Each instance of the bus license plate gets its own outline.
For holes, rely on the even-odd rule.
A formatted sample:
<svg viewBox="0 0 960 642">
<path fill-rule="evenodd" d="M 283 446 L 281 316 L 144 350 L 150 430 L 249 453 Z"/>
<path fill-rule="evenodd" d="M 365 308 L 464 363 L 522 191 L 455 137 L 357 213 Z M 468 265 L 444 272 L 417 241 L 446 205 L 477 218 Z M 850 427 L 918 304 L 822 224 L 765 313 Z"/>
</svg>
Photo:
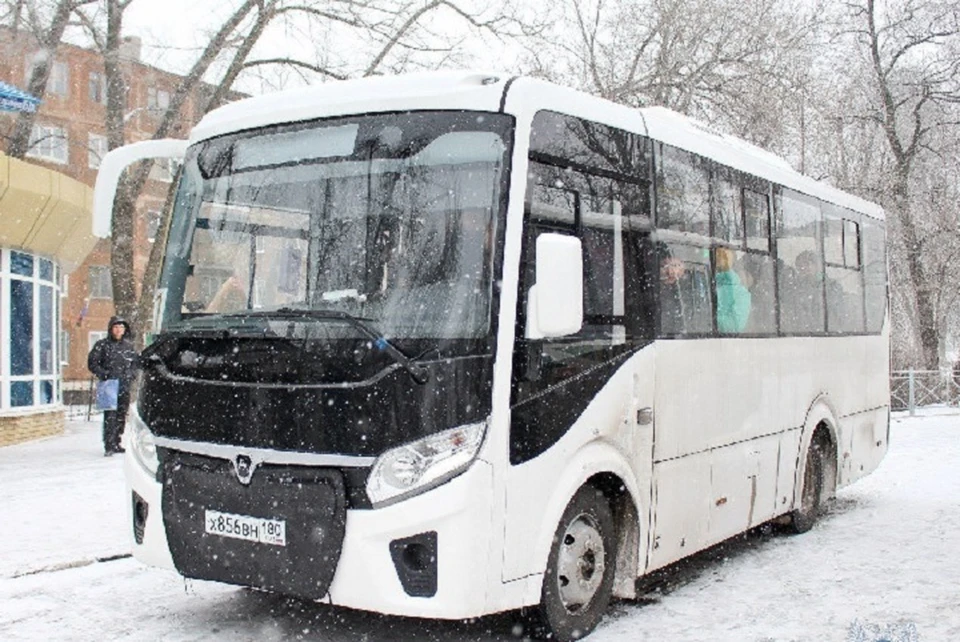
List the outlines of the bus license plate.
<svg viewBox="0 0 960 642">
<path fill-rule="evenodd" d="M 205 533 L 250 541 L 282 546 L 286 546 L 285 527 L 285 521 L 259 518 L 210 510 L 205 510 Z"/>
</svg>

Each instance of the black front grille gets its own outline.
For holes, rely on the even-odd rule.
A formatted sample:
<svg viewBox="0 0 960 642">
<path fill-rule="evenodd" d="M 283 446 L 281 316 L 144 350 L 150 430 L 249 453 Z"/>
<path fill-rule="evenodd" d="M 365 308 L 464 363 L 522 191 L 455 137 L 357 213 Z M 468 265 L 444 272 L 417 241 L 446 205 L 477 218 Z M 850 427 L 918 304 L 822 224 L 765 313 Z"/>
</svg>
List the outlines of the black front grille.
<svg viewBox="0 0 960 642">
<path fill-rule="evenodd" d="M 186 577 L 250 586 L 311 599 L 318 599 L 326 595 L 339 561 L 345 529 L 346 503 L 343 478 L 338 470 L 311 467 L 263 465 L 255 469 L 247 485 L 239 481 L 233 462 L 166 451 L 162 464 L 163 487 L 162 501 L 165 530 L 175 566 Z M 207 533 L 205 525 L 206 511 L 285 521 L 286 544 L 282 546 Z"/>
</svg>

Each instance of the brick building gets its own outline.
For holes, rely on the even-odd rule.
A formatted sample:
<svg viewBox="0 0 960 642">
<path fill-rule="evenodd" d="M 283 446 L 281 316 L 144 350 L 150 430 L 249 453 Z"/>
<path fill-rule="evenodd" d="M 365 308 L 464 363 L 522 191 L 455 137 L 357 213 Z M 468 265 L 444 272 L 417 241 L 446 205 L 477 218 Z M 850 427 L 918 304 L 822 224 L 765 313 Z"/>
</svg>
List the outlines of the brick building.
<svg viewBox="0 0 960 642">
<path fill-rule="evenodd" d="M 98 52 L 64 43 L 56 51 L 46 92 L 37 114 L 31 139 L 33 144 L 25 160 L 66 175 L 90 187 L 94 185 L 100 159 L 107 151 L 105 128 L 106 81 L 102 58 Z M 60 355 L 64 399 L 89 386 L 90 376 L 86 368 L 86 356 L 94 341 L 105 335 L 109 318 L 114 312 L 110 283 L 110 241 L 100 240 L 82 263 L 68 275 L 65 269 L 61 285 L 62 297 Z M 133 36 L 123 41 L 122 62 L 128 90 L 125 114 L 126 143 L 151 138 L 182 77 L 142 63 L 140 59 L 140 40 Z M 135 267 L 138 284 L 146 263 L 172 175 L 170 167 L 157 163 L 138 203 L 135 244 Z M 22 88 L 26 87 L 31 65 L 38 55 L 38 46 L 29 35 L 0 28 L 0 80 Z M 210 87 L 202 84 L 182 109 L 183 116 L 170 133 L 170 137 L 184 137 L 191 126 L 200 118 Z M 0 135 L 7 136 L 12 132 L 15 114 L 0 114 Z"/>
</svg>

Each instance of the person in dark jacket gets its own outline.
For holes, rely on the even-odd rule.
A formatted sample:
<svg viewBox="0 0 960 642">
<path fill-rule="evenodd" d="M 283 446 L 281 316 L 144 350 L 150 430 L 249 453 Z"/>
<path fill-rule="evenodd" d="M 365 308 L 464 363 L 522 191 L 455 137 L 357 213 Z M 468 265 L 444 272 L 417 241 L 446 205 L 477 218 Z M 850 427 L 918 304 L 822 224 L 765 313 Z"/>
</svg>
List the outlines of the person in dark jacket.
<svg viewBox="0 0 960 642">
<path fill-rule="evenodd" d="M 106 456 L 122 452 L 121 439 L 130 398 L 130 388 L 139 365 L 139 356 L 131 340 L 129 325 L 125 320 L 119 317 L 113 317 L 109 320 L 107 337 L 96 342 L 88 356 L 88 369 L 101 381 L 116 378 L 119 382 L 117 408 L 113 411 L 104 411 L 103 428 L 103 436 L 104 452 Z"/>
</svg>

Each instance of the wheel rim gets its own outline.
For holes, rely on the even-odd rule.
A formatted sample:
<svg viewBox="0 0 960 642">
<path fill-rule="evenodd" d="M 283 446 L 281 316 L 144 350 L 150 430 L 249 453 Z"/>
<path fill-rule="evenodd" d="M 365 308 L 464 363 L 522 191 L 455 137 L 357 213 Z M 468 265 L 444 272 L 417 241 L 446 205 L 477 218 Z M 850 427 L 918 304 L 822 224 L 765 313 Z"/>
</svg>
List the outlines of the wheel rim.
<svg viewBox="0 0 960 642">
<path fill-rule="evenodd" d="M 568 613 L 576 613 L 588 605 L 600 589 L 605 573 L 605 553 L 602 536 L 594 519 L 588 515 L 581 514 L 571 521 L 562 536 L 557 565 L 557 575 L 558 593 L 562 604 Z"/>
</svg>

